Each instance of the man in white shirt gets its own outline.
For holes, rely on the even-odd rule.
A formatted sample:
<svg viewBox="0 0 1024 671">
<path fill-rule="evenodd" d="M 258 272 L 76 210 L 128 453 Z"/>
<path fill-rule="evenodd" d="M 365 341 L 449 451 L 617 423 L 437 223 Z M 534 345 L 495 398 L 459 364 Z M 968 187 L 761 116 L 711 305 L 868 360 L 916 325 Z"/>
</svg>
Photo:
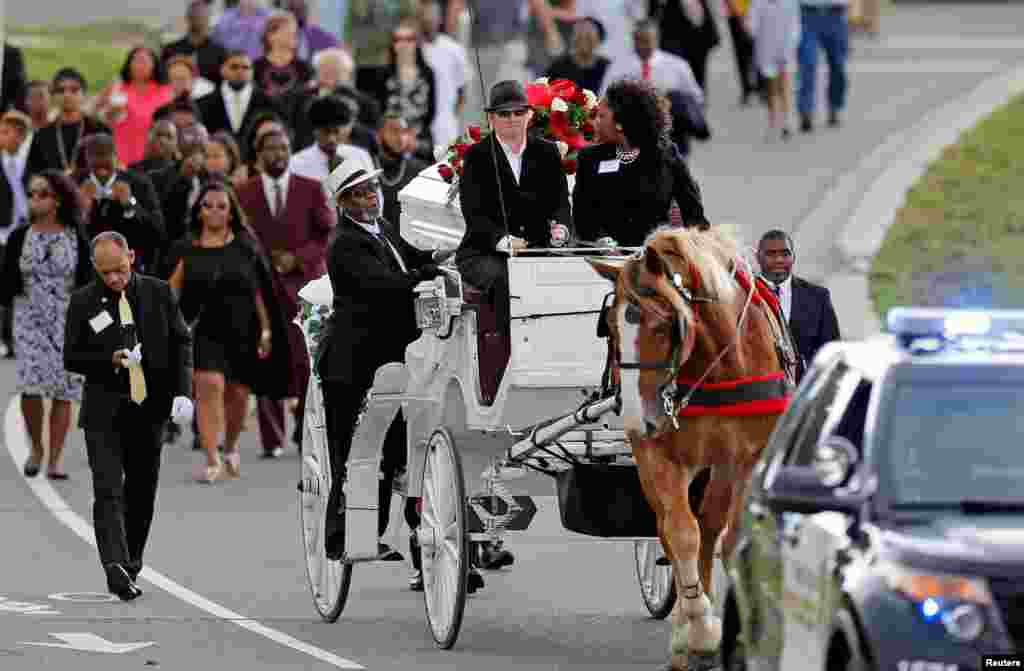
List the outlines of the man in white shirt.
<svg viewBox="0 0 1024 671">
<path fill-rule="evenodd" d="M 328 175 L 344 161 L 354 161 L 362 165 L 366 171 L 372 171 L 375 167 L 374 160 L 368 152 L 361 148 L 345 143 L 354 122 L 350 107 L 342 100 L 334 96 L 326 96 L 316 100 L 310 105 L 308 115 L 309 121 L 314 130 L 315 143 L 292 156 L 289 168 L 292 173 L 313 179 L 322 184 L 326 182 Z"/>
<path fill-rule="evenodd" d="M 421 44 L 424 56 L 435 75 L 436 93 L 436 115 L 431 127 L 435 147 L 447 147 L 461 132 L 460 121 L 465 101 L 465 93 L 470 71 L 466 50 L 450 36 L 440 32 L 441 14 L 439 4 L 434 0 L 422 2 L 419 14 L 419 20 L 422 40 Z"/>
<path fill-rule="evenodd" d="M 704 95 L 688 63 L 683 59 L 658 48 L 659 38 L 659 29 L 655 23 L 645 20 L 638 24 L 633 35 L 634 46 L 633 52 L 617 60 L 613 60 L 604 79 L 602 94 L 612 82 L 622 79 L 638 79 L 648 81 L 663 94 L 674 91 L 693 96 L 699 104 L 703 104 Z"/>
<path fill-rule="evenodd" d="M 26 192 L 27 176 L 26 172 L 27 154 L 26 147 L 29 143 L 27 137 L 32 128 L 31 119 L 21 111 L 9 110 L 0 117 L 0 157 L 2 164 L 4 181 L 0 186 L 0 248 L 5 245 L 10 232 L 19 225 L 27 221 L 28 213 L 28 200 Z"/>
</svg>

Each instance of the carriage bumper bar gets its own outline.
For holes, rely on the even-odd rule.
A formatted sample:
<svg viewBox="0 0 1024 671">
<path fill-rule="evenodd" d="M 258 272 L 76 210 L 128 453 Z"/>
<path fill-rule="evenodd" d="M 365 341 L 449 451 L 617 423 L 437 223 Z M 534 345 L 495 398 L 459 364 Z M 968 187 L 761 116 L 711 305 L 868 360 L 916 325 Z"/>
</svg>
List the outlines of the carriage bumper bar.
<svg viewBox="0 0 1024 671">
<path fill-rule="evenodd" d="M 619 412 L 621 408 L 620 398 L 616 395 L 586 404 L 572 413 L 561 418 L 538 425 L 532 428 L 526 437 L 509 448 L 508 459 L 513 462 L 520 461 L 530 458 L 534 452 L 549 445 L 563 436 L 579 427 L 594 423 L 606 414 L 612 411 Z"/>
</svg>

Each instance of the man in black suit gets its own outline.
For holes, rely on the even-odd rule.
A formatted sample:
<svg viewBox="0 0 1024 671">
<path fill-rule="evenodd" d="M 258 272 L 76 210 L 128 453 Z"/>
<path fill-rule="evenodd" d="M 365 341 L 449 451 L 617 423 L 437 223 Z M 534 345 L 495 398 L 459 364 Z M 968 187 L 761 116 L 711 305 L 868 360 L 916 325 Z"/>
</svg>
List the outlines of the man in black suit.
<svg viewBox="0 0 1024 671">
<path fill-rule="evenodd" d="M 83 108 L 87 88 L 85 80 L 81 73 L 73 68 L 63 68 L 54 75 L 52 82 L 52 94 L 60 110 L 60 114 L 54 123 L 38 130 L 35 134 L 28 158 L 29 172 L 33 174 L 49 169 L 68 172 L 73 168 L 76 147 L 83 138 L 98 133 L 111 133 L 110 127 L 90 116 L 84 115 Z"/>
<path fill-rule="evenodd" d="M 230 132 L 244 152 L 243 160 L 250 160 L 246 138 L 253 117 L 263 111 L 269 111 L 280 114 L 277 104 L 253 84 L 253 67 L 251 59 L 246 52 L 239 50 L 226 51 L 221 67 L 222 83 L 216 90 L 197 99 L 196 104 L 201 116 L 201 120 L 210 134 L 225 130 Z"/>
<path fill-rule="evenodd" d="M 87 173 L 78 185 L 89 204 L 85 209 L 87 233 L 92 236 L 105 231 L 117 231 L 127 238 L 136 256 L 136 266 L 142 272 L 153 273 L 164 242 L 164 228 L 160 202 L 152 182 L 146 175 L 127 170 L 118 170 L 115 143 L 110 135 L 98 134 L 93 136 L 86 150 Z"/>
<path fill-rule="evenodd" d="M 205 145 L 208 139 L 207 131 L 201 123 L 180 130 L 178 145 L 180 158 L 171 165 L 163 169 L 148 174 L 158 194 L 164 225 L 164 245 L 161 251 L 161 265 L 164 261 L 166 252 L 178 240 L 186 235 L 187 231 L 189 213 L 199 194 L 202 185 L 207 178 L 205 167 Z M 163 267 L 154 274 L 166 280 L 174 269 Z"/>
<path fill-rule="evenodd" d="M 193 365 L 191 337 L 168 283 L 132 271 L 134 255 L 123 235 L 106 231 L 92 241 L 92 259 L 98 278 L 72 294 L 68 309 L 64 348 L 64 367 L 85 377 L 85 390 L 78 424 L 84 431 L 94 490 L 93 515 L 97 546 L 110 591 L 125 601 L 135 599 L 142 593 L 134 583 L 143 565 L 143 555 L 153 516 L 160 464 L 161 434 L 168 415 L 180 423 L 190 422 L 193 411 L 191 398 Z"/>
<path fill-rule="evenodd" d="M 147 145 L 145 155 L 143 159 L 127 166 L 131 171 L 149 176 L 152 173 L 174 165 L 179 157 L 178 138 L 178 130 L 171 120 L 164 118 L 153 122 L 147 134 Z"/>
<path fill-rule="evenodd" d="M 496 330 L 484 339 L 487 355 L 498 359 L 497 381 L 488 380 L 488 389 L 501 380 L 510 352 L 509 283 L 507 261 L 509 255 L 529 247 L 547 248 L 552 246 L 553 227 L 558 226 L 560 239 L 567 238 L 570 219 L 567 181 L 558 149 L 553 143 L 526 135 L 533 113 L 521 83 L 507 79 L 492 86 L 487 114 L 493 134 L 469 148 L 464 158 L 464 170 L 459 187 L 461 207 L 466 227 L 465 233 L 455 256 L 463 279 L 484 293 L 483 301 L 495 312 Z"/>
<path fill-rule="evenodd" d="M 778 296 L 797 347 L 800 359 L 797 375 L 799 381 L 819 349 L 827 343 L 841 338 L 837 318 L 828 289 L 795 276 L 792 272 L 795 259 L 795 250 L 790 236 L 782 230 L 771 230 L 763 235 L 758 243 L 757 258 L 763 276 L 773 288 Z"/>
<path fill-rule="evenodd" d="M 327 515 L 326 548 L 328 558 L 340 559 L 344 552 L 344 500 L 342 485 L 358 414 L 378 368 L 388 362 L 404 362 L 406 346 L 420 336 L 415 320 L 413 288 L 420 282 L 441 275 L 432 252 L 419 250 L 407 243 L 381 215 L 378 178 L 381 169 L 369 170 L 357 161 L 344 161 L 330 173 L 324 187 L 343 213 L 327 253 L 327 267 L 333 291 L 333 315 L 316 362 L 324 396 L 333 481 L 327 510 L 340 512 L 340 516 Z M 379 486 L 380 504 L 378 534 L 382 539 L 386 530 L 394 475 L 406 462 L 405 420 L 400 413 L 385 439 Z M 381 559 L 402 559 L 400 554 L 382 542 L 378 545 Z"/>
</svg>

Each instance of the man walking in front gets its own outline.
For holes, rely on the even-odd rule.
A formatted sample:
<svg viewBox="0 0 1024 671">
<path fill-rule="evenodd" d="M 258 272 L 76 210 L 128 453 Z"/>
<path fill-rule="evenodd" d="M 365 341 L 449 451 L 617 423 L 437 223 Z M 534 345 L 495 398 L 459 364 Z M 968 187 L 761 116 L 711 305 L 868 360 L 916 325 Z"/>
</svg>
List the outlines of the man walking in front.
<svg viewBox="0 0 1024 671">
<path fill-rule="evenodd" d="M 96 236 L 92 243 L 92 258 L 98 279 L 72 294 L 66 322 L 64 362 L 67 371 L 85 375 L 85 387 L 78 425 L 84 430 L 94 493 L 93 515 L 97 546 L 110 592 L 129 602 L 142 594 L 135 581 L 143 566 L 143 553 L 152 521 L 160 466 L 162 432 L 167 416 L 182 424 L 190 422 L 193 411 L 191 398 L 193 365 L 191 336 L 167 282 L 133 272 L 134 254 L 123 235 L 109 230 Z"/>
<path fill-rule="evenodd" d="M 757 258 L 762 276 L 768 281 L 778 297 L 797 348 L 799 357 L 797 377 L 799 383 L 818 350 L 827 343 L 841 338 L 836 314 L 828 289 L 793 275 L 795 256 L 794 246 L 789 235 L 782 230 L 771 230 L 763 235 L 758 243 Z"/>
</svg>

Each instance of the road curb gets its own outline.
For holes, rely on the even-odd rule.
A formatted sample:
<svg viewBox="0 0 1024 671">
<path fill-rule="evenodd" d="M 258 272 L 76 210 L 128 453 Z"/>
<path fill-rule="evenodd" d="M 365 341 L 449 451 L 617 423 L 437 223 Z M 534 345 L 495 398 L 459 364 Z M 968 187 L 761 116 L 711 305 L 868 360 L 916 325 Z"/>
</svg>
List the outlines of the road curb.
<svg viewBox="0 0 1024 671">
<path fill-rule="evenodd" d="M 801 238 L 813 237 L 816 231 L 827 230 L 827 224 L 849 213 L 832 247 L 830 259 L 820 259 L 819 267 L 811 269 L 832 291 L 845 339 L 856 339 L 880 332 L 880 324 L 870 300 L 868 278 L 871 263 L 909 190 L 947 146 L 956 143 L 961 135 L 1024 90 L 1024 65 L 1018 62 L 997 74 L 987 78 L 967 93 L 933 110 L 912 126 L 892 133 L 853 168 L 841 176 L 819 205 L 792 229 L 797 248 L 810 248 L 801 244 Z"/>
</svg>

